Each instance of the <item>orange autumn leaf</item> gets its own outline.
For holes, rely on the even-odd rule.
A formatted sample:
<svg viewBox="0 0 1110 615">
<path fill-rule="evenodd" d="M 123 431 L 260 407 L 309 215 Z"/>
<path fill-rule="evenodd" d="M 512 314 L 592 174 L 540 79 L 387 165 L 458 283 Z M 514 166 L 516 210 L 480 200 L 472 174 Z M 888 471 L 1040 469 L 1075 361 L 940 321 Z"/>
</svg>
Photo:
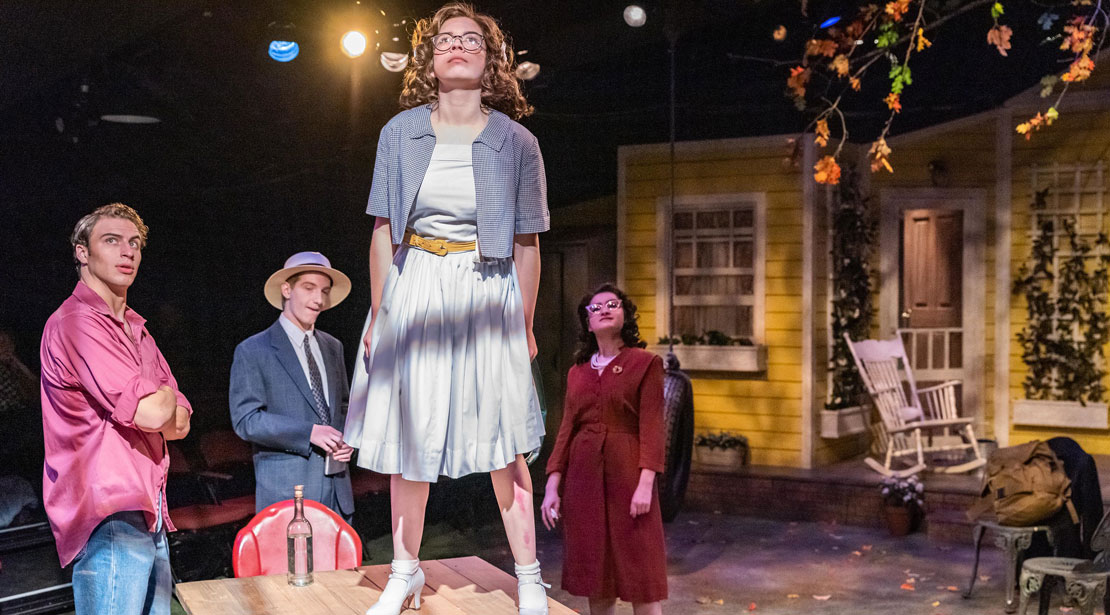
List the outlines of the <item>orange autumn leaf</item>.
<svg viewBox="0 0 1110 615">
<path fill-rule="evenodd" d="M 896 93 L 890 93 L 883 101 L 888 105 L 888 108 L 896 113 L 900 113 L 902 109 L 900 102 L 900 95 Z"/>
<path fill-rule="evenodd" d="M 828 143 L 829 135 L 830 137 L 828 123 L 826 119 L 822 119 L 817 122 L 815 130 L 816 135 L 815 142 L 818 146 L 825 147 Z"/>
<path fill-rule="evenodd" d="M 812 39 L 807 42 L 805 53 L 806 56 L 822 56 L 833 57 L 836 53 L 837 45 L 835 41 L 827 39 Z"/>
<path fill-rule="evenodd" d="M 806 88 L 810 75 L 809 69 L 799 66 L 790 69 L 790 76 L 787 81 L 787 85 L 793 92 L 795 96 L 801 98 L 805 96 Z"/>
<path fill-rule="evenodd" d="M 816 172 L 813 179 L 818 183 L 823 184 L 835 185 L 839 183 L 841 173 L 841 169 L 835 159 L 830 155 L 826 155 L 818 161 L 814 168 Z"/>
<path fill-rule="evenodd" d="M 917 43 L 916 50 L 919 52 L 928 47 L 931 47 L 932 42 L 925 38 L 923 34 L 924 31 L 923 28 L 918 28 L 917 33 Z"/>
<path fill-rule="evenodd" d="M 893 173 L 893 169 L 889 161 L 889 157 L 891 150 L 884 138 L 882 138 L 872 144 L 868 154 L 871 161 L 870 165 L 872 172 L 877 172 L 880 168 L 884 168 L 889 172 Z"/>
<path fill-rule="evenodd" d="M 845 54 L 839 54 L 831 61 L 829 66 L 830 70 L 834 70 L 837 72 L 838 76 L 842 78 L 848 76 L 850 69 L 850 62 Z"/>
<path fill-rule="evenodd" d="M 910 591 L 915 591 L 915 586 L 911 584 L 907 583 L 903 583 L 899 588 L 905 590 Z"/>
<path fill-rule="evenodd" d="M 1008 56 L 1007 50 L 1011 48 L 1011 44 L 1010 40 L 1013 34 L 1012 29 L 1005 25 L 995 25 L 988 31 L 987 38 L 987 42 L 996 46 L 999 52 L 1003 56 Z"/>
<path fill-rule="evenodd" d="M 1088 78 L 1095 66 L 1095 64 L 1088 55 L 1085 54 L 1080 57 L 1071 63 L 1068 69 L 1060 78 L 1066 82 L 1077 82 L 1082 81 Z"/>
<path fill-rule="evenodd" d="M 900 21 L 909 9 L 910 0 L 893 0 L 895 1 L 888 2 L 885 7 L 885 13 L 888 14 L 893 21 Z"/>
<path fill-rule="evenodd" d="M 1095 26 L 1083 23 L 1083 17 L 1077 17 L 1068 25 L 1064 26 L 1063 30 L 1067 35 L 1063 40 L 1060 46 L 1060 50 L 1069 50 L 1073 53 L 1080 54 L 1087 54 L 1093 49 Z"/>
<path fill-rule="evenodd" d="M 1030 140 L 1034 132 L 1045 126 L 1050 126 L 1054 120 L 1058 119 L 1059 114 L 1055 107 L 1050 107 L 1043 115 L 1039 112 L 1033 117 L 1028 120 L 1017 125 L 1015 129 L 1018 133 L 1024 135 L 1026 140 Z"/>
<path fill-rule="evenodd" d="M 851 86 L 854 91 L 860 91 L 861 87 L 861 82 L 859 78 L 853 77 L 849 81 Z"/>
</svg>

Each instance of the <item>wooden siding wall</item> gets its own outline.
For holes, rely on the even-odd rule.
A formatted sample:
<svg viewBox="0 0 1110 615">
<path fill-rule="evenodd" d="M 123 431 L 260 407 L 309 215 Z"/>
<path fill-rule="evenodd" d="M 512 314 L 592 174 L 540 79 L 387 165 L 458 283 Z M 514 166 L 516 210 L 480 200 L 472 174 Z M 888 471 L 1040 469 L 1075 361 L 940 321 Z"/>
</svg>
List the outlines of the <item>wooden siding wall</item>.
<svg viewBox="0 0 1110 615">
<path fill-rule="evenodd" d="M 800 170 L 783 164 L 785 146 L 764 140 L 757 146 L 741 144 L 740 139 L 679 144 L 676 169 L 678 196 L 752 192 L 766 192 L 766 225 L 765 336 L 762 342 L 768 346 L 768 368 L 764 374 L 713 376 L 693 372 L 696 432 L 732 430 L 748 437 L 754 465 L 803 466 L 802 420 L 802 310 L 803 198 Z M 656 330 L 656 264 L 663 247 L 656 245 L 656 226 L 665 222 L 656 210 L 657 199 L 669 195 L 669 166 L 666 146 L 633 146 L 620 148 L 618 227 L 621 231 L 623 251 L 617 255 L 622 285 L 641 309 L 640 331 L 647 342 L 656 343 L 663 332 Z"/>
<path fill-rule="evenodd" d="M 1016 136 L 1013 149 L 1012 197 L 1013 201 L 1012 275 L 1016 277 L 1021 264 L 1027 260 L 1031 250 L 1030 179 L 1029 168 L 1034 164 L 1043 167 L 1056 163 L 1063 164 L 1110 162 L 1110 110 L 1097 111 L 1072 111 L 1063 113 L 1053 126 L 1036 133 L 1030 141 Z M 1066 435 L 1075 439 L 1091 454 L 1110 454 L 1110 434 L 1100 430 L 1089 430 L 1011 426 L 1011 443 L 1019 443 L 1034 439 L 1044 439 L 1059 435 Z M 1025 397 L 1022 385 L 1027 370 L 1021 359 L 1021 348 L 1015 336 L 1026 323 L 1025 303 L 1023 297 L 1015 296 L 1011 299 L 1010 384 L 1010 397 L 1017 400 Z M 1014 124 L 1024 120 L 1025 114 L 1015 114 Z M 1110 194 L 1106 198 L 1110 204 Z"/>
<path fill-rule="evenodd" d="M 883 189 L 912 188 L 980 189 L 986 191 L 985 252 L 985 303 L 982 310 L 985 355 L 983 359 L 963 367 L 979 370 L 983 384 L 980 395 L 983 405 L 975 429 L 978 437 L 992 437 L 994 409 L 993 379 L 994 351 L 995 257 L 993 248 L 996 232 L 993 213 L 994 209 L 996 132 L 994 118 L 958 122 L 945 129 L 926 129 L 891 141 L 893 173 L 881 171 L 871 176 L 871 193 L 876 199 Z M 947 169 L 947 182 L 935 186 L 929 172 L 930 161 L 941 161 Z M 876 334 L 886 338 L 893 332 L 878 330 L 879 314 L 876 310 Z M 880 305 L 877 285 L 874 300 L 877 311 Z M 874 270 L 880 270 L 877 253 Z M 880 203 L 884 208 L 893 204 Z"/>
</svg>

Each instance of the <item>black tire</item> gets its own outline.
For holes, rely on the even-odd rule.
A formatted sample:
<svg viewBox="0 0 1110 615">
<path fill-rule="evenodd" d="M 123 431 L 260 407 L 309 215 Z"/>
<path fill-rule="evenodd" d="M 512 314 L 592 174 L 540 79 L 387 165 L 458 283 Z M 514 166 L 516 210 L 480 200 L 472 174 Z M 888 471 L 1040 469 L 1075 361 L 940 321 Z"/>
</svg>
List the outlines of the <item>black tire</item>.
<svg viewBox="0 0 1110 615">
<path fill-rule="evenodd" d="M 694 413 L 692 384 L 690 379 L 680 368 L 678 360 L 669 354 L 666 364 L 664 385 L 665 469 L 658 483 L 662 519 L 666 522 L 674 521 L 682 506 L 689 479 L 693 441 Z"/>
</svg>

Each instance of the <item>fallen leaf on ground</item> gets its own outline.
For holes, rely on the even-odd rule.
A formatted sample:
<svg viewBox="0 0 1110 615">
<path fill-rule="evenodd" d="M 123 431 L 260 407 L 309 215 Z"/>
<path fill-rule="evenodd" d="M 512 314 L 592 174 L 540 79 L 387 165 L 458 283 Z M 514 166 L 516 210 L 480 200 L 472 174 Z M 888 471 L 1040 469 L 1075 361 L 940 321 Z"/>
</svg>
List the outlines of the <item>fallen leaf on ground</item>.
<svg viewBox="0 0 1110 615">
<path fill-rule="evenodd" d="M 722 599 L 716 599 L 718 600 L 714 601 L 714 604 L 718 605 L 722 605 L 724 604 L 724 600 Z"/>
<path fill-rule="evenodd" d="M 934 601 L 931 606 L 935 607 L 934 608 L 939 606 L 940 605 L 940 601 Z"/>
<path fill-rule="evenodd" d="M 852 555 L 857 556 L 862 556 L 862 552 L 857 550 L 852 552 Z"/>
<path fill-rule="evenodd" d="M 909 583 L 903 583 L 900 587 L 901 589 L 909 591 L 915 591 L 915 587 L 913 584 Z"/>
<path fill-rule="evenodd" d="M 711 603 L 711 599 L 709 597 L 701 596 L 695 599 L 696 603 L 706 605 L 704 604 L 709 604 Z"/>
<path fill-rule="evenodd" d="M 795 599 L 799 598 L 799 594 L 788 594 L 787 597 L 789 599 Z"/>
<path fill-rule="evenodd" d="M 813 595 L 814 599 L 822 601 L 826 601 L 830 599 L 832 595 Z"/>
<path fill-rule="evenodd" d="M 956 586 L 948 586 L 944 589 L 947 589 L 947 591 L 954 592 L 959 591 L 958 587 Z"/>
<path fill-rule="evenodd" d="M 757 605 L 754 601 L 748 605 L 748 611 L 754 611 L 757 609 Z"/>
</svg>

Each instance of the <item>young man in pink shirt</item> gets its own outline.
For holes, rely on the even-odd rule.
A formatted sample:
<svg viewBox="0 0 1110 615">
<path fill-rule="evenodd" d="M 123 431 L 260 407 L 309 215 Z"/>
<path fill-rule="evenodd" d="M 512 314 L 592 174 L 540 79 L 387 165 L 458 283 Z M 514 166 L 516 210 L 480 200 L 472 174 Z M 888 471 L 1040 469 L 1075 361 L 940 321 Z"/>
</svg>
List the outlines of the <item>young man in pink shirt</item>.
<svg viewBox="0 0 1110 615">
<path fill-rule="evenodd" d="M 139 614 L 169 615 L 172 586 L 166 532 L 174 529 L 166 512 L 165 491 L 169 461 L 165 440 L 183 438 L 189 432 L 191 408 L 145 325 L 145 320 L 126 305 L 127 292 L 137 273 L 148 231 L 136 211 L 118 202 L 98 208 L 77 223 L 71 238 L 80 279 L 72 294 L 46 322 L 41 343 L 41 389 L 45 451 L 43 497 L 63 567 L 72 562 L 76 615 Z"/>
</svg>

